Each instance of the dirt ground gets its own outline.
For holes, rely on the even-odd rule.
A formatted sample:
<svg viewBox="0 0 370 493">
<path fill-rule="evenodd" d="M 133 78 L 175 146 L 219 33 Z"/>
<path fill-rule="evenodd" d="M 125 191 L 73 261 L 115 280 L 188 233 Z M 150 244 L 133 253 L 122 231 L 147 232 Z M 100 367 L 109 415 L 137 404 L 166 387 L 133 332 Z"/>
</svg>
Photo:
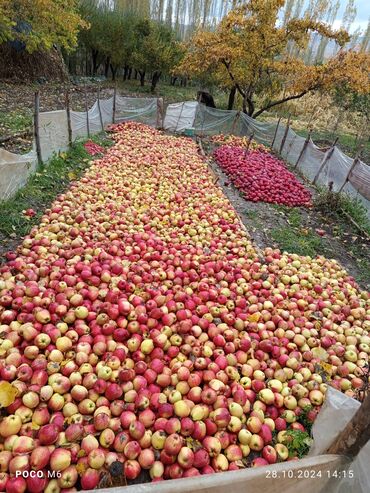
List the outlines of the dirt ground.
<svg viewBox="0 0 370 493">
<path fill-rule="evenodd" d="M 60 84 L 30 85 L 23 85 L 0 82 L 0 111 L 9 112 L 26 108 L 33 111 L 34 107 L 34 95 L 37 89 L 40 93 L 40 111 L 56 110 L 65 108 L 65 95 L 66 87 Z M 69 85 L 70 99 L 71 108 L 76 111 L 80 111 L 85 109 L 85 89 L 84 85 L 77 84 L 75 85 Z M 86 89 L 88 105 L 90 106 L 96 101 L 98 85 L 97 83 L 86 84 Z M 113 90 L 102 85 L 101 90 L 101 98 L 105 98 L 109 97 L 113 94 Z"/>
<path fill-rule="evenodd" d="M 290 253 L 305 254 L 305 251 L 335 259 L 341 263 L 350 275 L 354 277 L 360 286 L 365 289 L 370 289 L 370 278 L 369 274 L 370 258 L 370 243 L 368 238 L 346 219 L 335 213 L 329 215 L 324 213 L 315 206 L 311 209 L 303 208 L 291 208 L 281 207 L 261 202 L 256 203 L 245 200 L 239 191 L 231 182 L 212 157 L 213 146 L 209 146 L 205 141 L 203 148 L 209 158 L 209 163 L 212 169 L 219 179 L 219 184 L 237 212 L 256 246 L 262 250 L 267 247 L 275 247 L 284 250 L 284 246 L 292 246 L 285 249 Z M 317 191 L 305 181 L 305 185 L 312 192 L 314 200 Z M 284 238 L 293 237 L 292 245 L 287 244 Z M 302 245 L 299 239 L 303 238 Z M 303 179 L 298 178 L 303 183 Z"/>
<path fill-rule="evenodd" d="M 60 110 L 65 108 L 65 101 L 66 87 L 60 84 L 29 85 L 17 84 L 12 84 L 0 81 L 0 146 L 11 152 L 20 153 L 28 152 L 31 148 L 32 136 L 32 120 L 34 109 L 35 90 L 40 91 L 40 111 Z M 76 111 L 84 111 L 86 99 L 89 109 L 97 99 L 98 83 L 86 83 L 86 98 L 85 95 L 85 86 L 81 84 L 69 85 L 70 108 Z M 102 99 L 108 98 L 113 95 L 113 89 L 102 85 L 100 94 Z M 20 136 L 8 141 L 1 143 L 1 138 L 16 134 Z"/>
</svg>

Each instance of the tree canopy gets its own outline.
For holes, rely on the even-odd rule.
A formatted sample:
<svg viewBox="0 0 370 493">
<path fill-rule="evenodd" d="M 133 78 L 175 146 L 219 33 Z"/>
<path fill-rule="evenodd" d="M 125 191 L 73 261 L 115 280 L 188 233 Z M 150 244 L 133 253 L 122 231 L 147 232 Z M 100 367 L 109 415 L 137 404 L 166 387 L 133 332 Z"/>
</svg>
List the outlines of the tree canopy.
<svg viewBox="0 0 370 493">
<path fill-rule="evenodd" d="M 1 0 L 0 5 L 0 42 L 11 41 L 18 41 L 27 51 L 31 53 L 38 50 L 50 50 L 55 44 L 68 50 L 73 49 L 77 43 L 77 37 L 79 29 L 88 27 L 88 23 L 79 15 L 77 7 L 77 0 Z"/>
<path fill-rule="evenodd" d="M 265 111 L 284 102 L 301 97 L 309 92 L 321 89 L 327 89 L 344 80 L 351 89 L 360 92 L 369 91 L 368 73 L 369 69 L 369 55 L 363 52 L 347 51 L 341 49 L 336 56 L 319 64 L 306 63 L 299 55 L 299 51 L 306 48 L 313 32 L 335 41 L 341 48 L 351 39 L 345 29 L 333 30 L 328 24 L 316 20 L 314 16 L 292 17 L 279 23 L 279 13 L 286 0 L 249 0 L 247 3 L 229 12 L 221 21 L 214 31 L 198 30 L 187 45 L 187 53 L 177 69 L 182 73 L 194 78 L 200 77 L 212 73 L 222 87 L 235 90 L 243 97 L 243 110 L 252 116 L 256 117 Z M 298 50 L 291 50 L 292 44 Z"/>
</svg>

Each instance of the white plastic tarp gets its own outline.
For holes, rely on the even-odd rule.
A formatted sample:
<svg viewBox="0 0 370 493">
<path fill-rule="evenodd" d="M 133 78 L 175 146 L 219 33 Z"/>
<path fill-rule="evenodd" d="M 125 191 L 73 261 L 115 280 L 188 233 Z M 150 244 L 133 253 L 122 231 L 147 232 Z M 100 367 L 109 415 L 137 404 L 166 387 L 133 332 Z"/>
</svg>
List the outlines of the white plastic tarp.
<svg viewBox="0 0 370 493">
<path fill-rule="evenodd" d="M 208 107 L 199 103 L 194 125 L 196 133 L 202 136 L 221 134 L 238 134 L 236 126 L 234 123 L 237 112 L 217 109 Z"/>
<path fill-rule="evenodd" d="M 158 98 L 130 98 L 117 96 L 116 103 L 116 110 L 115 121 L 119 122 L 131 120 L 139 122 L 156 127 L 161 125 L 159 117 Z"/>
<path fill-rule="evenodd" d="M 321 454 L 325 452 L 334 440 L 337 435 L 342 431 L 357 411 L 361 404 L 357 401 L 334 389 L 329 386 L 326 400 L 314 424 L 312 431 L 314 441 L 308 456 L 313 457 Z M 362 449 L 357 457 L 347 466 L 350 473 L 333 484 L 333 488 L 328 491 L 328 493 L 368 493 L 370 489 L 370 441 Z"/>
<path fill-rule="evenodd" d="M 197 101 L 188 101 L 186 102 L 170 104 L 167 106 L 166 113 L 164 121 L 164 129 L 169 131 L 176 132 L 182 132 L 186 129 L 194 127 L 194 123 L 198 105 Z"/>
<path fill-rule="evenodd" d="M 223 493 L 227 492 L 234 493 L 302 493 L 328 493 L 329 484 L 334 482 L 330 477 L 335 470 L 340 470 L 344 468 L 344 460 L 337 455 L 324 455 L 313 458 L 305 458 L 301 460 L 276 464 L 266 467 L 250 468 L 236 471 L 232 471 L 180 479 L 133 485 L 126 487 L 117 487 L 113 489 L 98 489 L 99 493 L 157 493 Z M 92 493 L 97 490 L 88 490 Z"/>
<path fill-rule="evenodd" d="M 24 155 L 20 155 L 12 153 L 0 148 L 0 202 L 6 200 L 15 194 L 18 189 L 25 185 L 29 177 L 36 169 L 37 164 L 36 153 L 32 151 Z"/>
<path fill-rule="evenodd" d="M 43 112 L 39 114 L 39 130 L 41 154 L 42 161 L 45 162 L 54 154 L 68 149 L 68 131 L 67 114 L 65 110 L 59 110 L 55 111 Z"/>
<path fill-rule="evenodd" d="M 105 100 L 96 101 L 92 107 L 88 111 L 88 120 L 86 112 L 71 112 L 71 118 L 72 136 L 73 140 L 79 137 L 86 137 L 88 133 L 93 134 L 99 133 L 108 125 L 113 122 L 113 97 Z M 158 100 L 155 98 L 127 98 L 116 95 L 115 123 L 131 120 L 147 124 L 153 126 L 159 126 L 158 113 Z"/>
</svg>

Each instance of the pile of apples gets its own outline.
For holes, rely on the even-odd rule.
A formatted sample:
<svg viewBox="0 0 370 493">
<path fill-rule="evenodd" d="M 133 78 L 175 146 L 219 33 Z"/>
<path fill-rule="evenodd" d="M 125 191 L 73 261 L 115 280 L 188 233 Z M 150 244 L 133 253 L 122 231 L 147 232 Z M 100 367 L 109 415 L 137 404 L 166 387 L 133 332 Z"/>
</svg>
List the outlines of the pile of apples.
<svg viewBox="0 0 370 493">
<path fill-rule="evenodd" d="M 215 150 L 214 155 L 217 162 L 230 178 L 232 182 L 242 193 L 246 199 L 255 202 L 259 201 L 276 204 L 290 206 L 288 207 L 299 206 L 311 207 L 311 194 L 286 167 L 283 162 L 264 150 L 251 150 L 247 152 L 243 147 L 231 145 L 224 145 Z"/>
<path fill-rule="evenodd" d="M 257 143 L 254 139 L 250 140 L 250 137 L 244 136 L 242 137 L 231 134 L 226 135 L 224 134 L 218 134 L 210 137 L 210 141 L 215 144 L 224 145 L 234 146 L 239 147 L 247 147 L 251 150 L 259 150 L 263 152 L 268 152 L 268 149 L 262 144 Z"/>
<path fill-rule="evenodd" d="M 105 153 L 105 149 L 101 146 L 90 140 L 88 140 L 84 145 L 85 150 L 91 155 L 94 156 Z"/>
<path fill-rule="evenodd" d="M 232 206 L 219 189 L 192 139 L 167 136 L 145 125 L 130 122 L 114 127 L 115 145 L 45 211 L 40 223 L 24 240 L 16 252 L 9 252 L 0 273 L 0 405 L 4 408 L 0 420 L 0 490 L 9 493 L 64 493 L 95 488 L 112 470 L 132 481 L 142 473 L 153 481 L 194 476 L 290 460 L 288 430 L 305 431 L 303 416 L 313 421 L 324 400 L 326 388 L 322 368 L 325 362 L 329 383 L 352 396 L 363 383 L 361 376 L 370 355 L 370 309 L 368 293 L 361 291 L 336 261 L 285 254 L 269 248 L 259 259 Z"/>
</svg>

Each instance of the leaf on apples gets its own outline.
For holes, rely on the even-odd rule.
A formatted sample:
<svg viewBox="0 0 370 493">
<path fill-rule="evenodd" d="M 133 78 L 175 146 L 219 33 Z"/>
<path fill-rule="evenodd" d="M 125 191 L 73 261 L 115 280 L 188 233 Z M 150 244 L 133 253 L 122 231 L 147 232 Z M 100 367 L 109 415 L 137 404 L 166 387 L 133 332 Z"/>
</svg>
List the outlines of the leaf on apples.
<svg viewBox="0 0 370 493">
<path fill-rule="evenodd" d="M 0 408 L 9 406 L 14 402 L 16 397 L 18 393 L 18 390 L 8 382 L 4 381 L 0 383 Z"/>
<path fill-rule="evenodd" d="M 328 360 L 329 356 L 328 352 L 323 348 L 321 347 L 316 347 L 312 349 L 312 353 L 314 357 L 315 358 L 325 362 Z"/>
<path fill-rule="evenodd" d="M 258 322 L 260 318 L 260 314 L 259 313 L 255 313 L 249 316 L 248 317 L 248 321 L 252 323 L 256 323 Z"/>
<path fill-rule="evenodd" d="M 82 475 L 88 468 L 89 467 L 85 464 L 81 462 L 76 465 L 76 469 L 79 475 Z"/>
</svg>

